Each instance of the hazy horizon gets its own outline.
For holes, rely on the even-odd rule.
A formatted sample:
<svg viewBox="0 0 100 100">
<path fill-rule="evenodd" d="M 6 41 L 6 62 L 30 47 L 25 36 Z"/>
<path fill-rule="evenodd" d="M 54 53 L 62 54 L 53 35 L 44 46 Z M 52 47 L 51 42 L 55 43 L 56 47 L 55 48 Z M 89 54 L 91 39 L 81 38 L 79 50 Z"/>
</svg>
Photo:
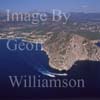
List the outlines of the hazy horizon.
<svg viewBox="0 0 100 100">
<path fill-rule="evenodd" d="M 13 11 L 25 11 L 23 12 L 36 10 L 41 11 L 51 11 L 52 9 L 56 9 L 61 10 L 67 12 L 80 12 L 91 13 L 95 13 L 99 12 L 100 14 L 100 1 L 98 0 L 0 0 L 0 10 L 5 10 L 9 9 Z"/>
</svg>

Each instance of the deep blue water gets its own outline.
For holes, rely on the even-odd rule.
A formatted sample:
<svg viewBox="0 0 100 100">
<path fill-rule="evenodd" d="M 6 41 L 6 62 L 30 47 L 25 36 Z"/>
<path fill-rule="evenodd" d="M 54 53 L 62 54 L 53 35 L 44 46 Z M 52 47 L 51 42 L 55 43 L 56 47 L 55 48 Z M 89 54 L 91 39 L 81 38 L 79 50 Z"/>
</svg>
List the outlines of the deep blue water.
<svg viewBox="0 0 100 100">
<path fill-rule="evenodd" d="M 87 96 L 85 97 L 94 96 L 100 96 L 99 94 L 100 92 L 100 62 L 92 61 L 77 61 L 75 65 L 68 71 L 67 72 L 65 71 L 60 72 L 49 67 L 49 59 L 47 54 L 46 53 L 46 52 L 40 50 L 41 48 L 40 44 L 38 48 L 39 50 L 37 51 L 33 50 L 29 52 L 29 51 L 26 50 L 22 51 L 18 50 L 14 51 L 13 52 L 8 50 L 6 46 L 7 40 L 0 40 L 0 87 L 2 90 L 2 92 L 0 92 L 0 96 L 5 96 L 11 97 L 13 93 L 13 97 L 25 96 L 28 97 L 38 97 L 36 96 L 49 98 L 66 97 L 76 97 Z M 8 76 L 11 75 L 41 75 L 44 77 L 49 78 L 48 76 L 42 75 L 41 71 L 44 72 L 48 71 L 47 70 L 54 73 L 69 73 L 67 74 L 69 75 L 63 78 L 69 79 L 75 79 L 84 78 L 86 85 L 85 89 L 48 89 L 13 89 L 9 89 L 9 85 Z M 62 79 L 63 79 L 62 77 L 58 77 Z M 20 39 L 19 42 L 21 41 Z"/>
<path fill-rule="evenodd" d="M 100 47 L 100 42 L 99 42 L 97 43 L 95 44 Z"/>
</svg>

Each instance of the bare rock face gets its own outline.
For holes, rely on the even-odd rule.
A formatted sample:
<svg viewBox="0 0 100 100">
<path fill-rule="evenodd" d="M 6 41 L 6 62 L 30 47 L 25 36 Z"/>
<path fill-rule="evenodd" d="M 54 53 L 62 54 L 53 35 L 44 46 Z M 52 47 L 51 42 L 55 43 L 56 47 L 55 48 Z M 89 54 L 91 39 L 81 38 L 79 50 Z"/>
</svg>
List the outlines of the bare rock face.
<svg viewBox="0 0 100 100">
<path fill-rule="evenodd" d="M 50 38 L 46 41 L 44 45 L 44 49 L 48 55 L 49 57 L 49 64 L 51 67 L 60 71 L 63 70 L 69 70 L 76 61 L 85 60 L 96 61 L 100 61 L 100 48 L 97 46 L 90 40 L 78 35 L 74 34 L 68 34 L 63 32 L 61 33 L 54 33 L 51 38 Z"/>
</svg>

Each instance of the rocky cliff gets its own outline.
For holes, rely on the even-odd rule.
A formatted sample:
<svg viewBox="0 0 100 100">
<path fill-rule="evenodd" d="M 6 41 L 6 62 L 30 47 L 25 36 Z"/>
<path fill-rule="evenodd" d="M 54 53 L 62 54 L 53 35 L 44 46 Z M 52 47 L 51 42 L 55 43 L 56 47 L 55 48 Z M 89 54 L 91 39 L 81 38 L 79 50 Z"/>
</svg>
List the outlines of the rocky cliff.
<svg viewBox="0 0 100 100">
<path fill-rule="evenodd" d="M 93 43 L 92 40 L 90 40 L 84 37 L 74 34 L 70 34 L 63 32 L 59 32 L 61 33 L 55 33 L 46 41 L 44 45 L 44 49 L 47 53 L 49 57 L 49 65 L 53 68 L 61 71 L 62 70 L 69 70 L 76 61 L 85 60 L 96 61 L 100 61 L 100 48 Z"/>
</svg>

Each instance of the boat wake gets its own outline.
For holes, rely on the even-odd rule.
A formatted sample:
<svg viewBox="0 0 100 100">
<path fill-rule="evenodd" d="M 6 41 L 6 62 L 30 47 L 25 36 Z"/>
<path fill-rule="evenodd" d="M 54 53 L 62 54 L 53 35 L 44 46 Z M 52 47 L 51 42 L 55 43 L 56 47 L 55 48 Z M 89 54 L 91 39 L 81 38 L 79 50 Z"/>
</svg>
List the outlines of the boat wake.
<svg viewBox="0 0 100 100">
<path fill-rule="evenodd" d="M 67 76 L 69 74 L 65 73 L 59 73 L 61 72 L 58 73 L 52 72 L 48 70 L 43 66 L 39 67 L 41 68 L 37 68 L 37 71 L 43 75 L 54 78 L 54 77 L 61 76 Z"/>
</svg>

